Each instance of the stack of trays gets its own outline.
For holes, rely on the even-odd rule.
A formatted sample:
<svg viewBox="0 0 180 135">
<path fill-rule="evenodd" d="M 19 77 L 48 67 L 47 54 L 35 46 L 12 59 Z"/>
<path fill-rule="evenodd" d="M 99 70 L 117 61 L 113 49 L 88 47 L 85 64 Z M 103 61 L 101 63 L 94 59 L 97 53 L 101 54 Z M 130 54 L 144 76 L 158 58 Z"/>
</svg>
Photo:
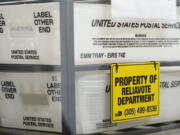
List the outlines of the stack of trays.
<svg viewBox="0 0 180 135">
<path fill-rule="evenodd" d="M 75 65 L 106 64 L 128 62 L 167 61 L 166 62 L 180 61 L 180 45 L 179 41 L 180 29 L 179 23 L 159 22 L 144 20 L 113 20 L 111 17 L 111 6 L 107 4 L 89 3 L 78 2 L 74 4 L 75 58 Z M 10 5 L 1 5 L 0 12 L 0 64 L 19 64 L 42 65 L 60 65 L 60 27 L 59 2 L 52 2 L 50 3 L 41 3 Z M 12 71 L 0 71 L 0 126 L 5 127 L 36 130 L 56 132 L 62 132 L 62 118 L 61 99 L 62 101 L 61 77 L 60 73 L 52 71 L 46 72 L 42 72 L 38 71 L 34 72 L 14 71 L 12 68 Z M 160 117 L 146 119 L 119 123 L 120 124 L 111 124 L 110 119 L 110 76 L 109 71 L 98 71 L 76 72 L 76 121 L 77 133 L 81 134 L 86 133 L 93 133 L 126 128 L 136 125 L 146 125 L 148 124 L 180 120 L 180 108 L 177 107 L 180 102 L 179 96 L 180 92 L 180 70 L 173 67 L 161 68 L 161 88 L 160 92 L 161 108 L 161 112 Z M 178 13 L 180 16 L 180 8 L 177 8 Z"/>
<path fill-rule="evenodd" d="M 179 56 L 180 48 L 179 37 L 180 31 L 179 22 L 171 22 L 160 20 L 151 20 L 145 19 L 113 20 L 111 13 L 111 4 L 101 2 L 99 3 L 86 3 L 80 2 L 75 4 L 74 12 L 75 20 L 75 65 L 105 64 L 129 62 L 145 62 L 150 61 L 173 62 L 180 60 L 180 54 Z M 123 122 L 116 124 L 112 124 L 110 120 L 110 94 L 109 90 L 110 86 L 110 76 L 109 71 L 100 71 L 78 72 L 76 74 L 76 101 L 77 133 L 91 133 L 102 132 L 110 130 L 122 129 L 135 126 L 142 125 L 180 120 L 180 108 L 176 105 L 180 102 L 179 98 L 180 90 L 179 81 L 180 83 L 180 70 L 173 67 L 166 67 L 166 69 L 161 67 L 161 78 L 160 101 L 160 117 L 144 119 L 145 120 L 139 120 Z M 178 21 L 180 18 L 180 8 L 177 6 L 177 11 Z"/>
<path fill-rule="evenodd" d="M 19 72 L 14 69 L 10 71 L 0 71 L 0 126 L 4 127 L 36 130 L 56 132 L 62 132 L 62 111 L 61 106 L 62 96 L 61 79 L 60 72 L 49 71 L 47 72 L 41 72 L 39 65 L 48 65 L 52 70 L 54 65 L 60 65 L 60 27 L 59 6 L 58 2 L 44 3 L 23 3 L 9 2 L 12 4 L 5 4 L 0 6 L 0 64 L 12 64 L 17 68 L 21 67 L 21 64 L 25 64 L 29 65 L 33 68 L 31 71 L 25 71 Z M 37 72 L 32 72 L 34 69 Z"/>
</svg>

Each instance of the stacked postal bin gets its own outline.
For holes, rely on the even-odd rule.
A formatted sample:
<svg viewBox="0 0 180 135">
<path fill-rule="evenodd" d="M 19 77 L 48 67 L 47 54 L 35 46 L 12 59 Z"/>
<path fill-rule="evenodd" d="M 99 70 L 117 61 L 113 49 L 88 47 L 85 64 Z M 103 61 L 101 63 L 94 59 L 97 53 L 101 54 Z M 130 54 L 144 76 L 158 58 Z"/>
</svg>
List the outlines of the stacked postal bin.
<svg viewBox="0 0 180 135">
<path fill-rule="evenodd" d="M 179 38 L 180 30 L 179 23 L 156 22 L 144 20 L 138 20 L 134 22 L 134 20 L 123 21 L 114 22 L 111 17 L 111 6 L 108 1 L 99 0 L 93 1 L 74 1 L 74 40 L 73 49 L 67 44 L 60 44 L 60 22 L 61 26 L 65 26 L 66 19 L 60 21 L 59 6 L 59 2 L 40 2 L 36 1 L 30 2 L 12 2 L 0 5 L 0 59 L 1 66 L 0 77 L 0 123 L 2 127 L 57 132 L 62 132 L 62 111 L 64 120 L 68 120 L 67 117 L 72 115 L 66 123 L 72 129 L 76 126 L 76 133 L 81 134 L 103 132 L 113 130 L 123 129 L 136 126 L 180 120 L 180 109 L 178 105 L 180 102 L 179 96 L 180 84 L 180 68 L 176 65 L 180 59 L 179 51 L 180 53 Z M 146 62 L 148 61 L 157 61 L 166 62 L 166 66 L 161 66 L 161 88 L 160 92 L 161 106 L 161 113 L 159 117 L 113 124 L 110 121 L 110 95 L 109 91 L 110 85 L 110 76 L 109 65 L 112 63 L 137 62 Z M 132 24 L 143 24 L 144 28 L 138 29 L 132 28 Z M 65 43 L 69 43 L 69 37 L 65 37 L 63 32 L 61 40 Z M 74 96 L 75 101 L 68 103 L 65 98 L 69 99 Z M 64 107 L 62 108 L 67 110 L 62 110 L 61 102 L 63 98 L 62 93 L 64 94 Z M 167 28 L 161 29 L 156 29 L 156 25 L 162 25 Z M 122 24 L 117 27 L 113 27 L 114 23 Z M 180 17 L 180 9 L 177 7 L 177 12 Z M 173 63 L 172 67 L 167 63 Z M 65 29 L 68 27 L 62 27 L 61 29 Z M 68 109 L 72 109 L 66 113 Z"/>
<path fill-rule="evenodd" d="M 0 125 L 3 127 L 38 130 L 56 132 L 62 132 L 62 127 L 61 104 L 62 98 L 61 73 L 59 72 L 60 58 L 60 30 L 59 7 L 58 2 L 51 2 L 47 3 L 33 2 L 28 3 L 24 1 L 14 2 L 10 1 L 6 3 L 1 3 L 0 10 L 0 48 L 0 57 L 1 69 L 4 64 L 4 69 L 0 71 Z"/>
<path fill-rule="evenodd" d="M 172 23 L 142 20 L 131 20 L 125 21 L 123 20 L 113 21 L 111 13 L 111 5 L 102 1 L 98 3 L 76 3 L 74 9 L 74 19 L 75 41 L 74 45 L 75 49 L 75 65 L 93 65 L 117 63 L 130 62 L 137 62 L 158 61 L 170 63 L 179 61 L 179 49 L 180 51 L 178 33 L 180 32 L 179 23 Z M 127 128 L 140 125 L 144 125 L 174 121 L 180 119 L 180 114 L 178 106 L 174 105 L 174 103 L 179 103 L 180 77 L 179 66 L 162 66 L 161 71 L 160 108 L 161 113 L 159 117 L 125 122 L 122 122 L 118 124 L 112 124 L 110 121 L 110 94 L 108 88 L 110 88 L 110 73 L 109 69 L 105 70 L 78 72 L 76 74 L 76 110 L 77 112 L 76 116 L 77 133 L 93 133 Z M 145 27 L 137 30 L 134 25 L 142 25 Z M 178 7 L 177 10 L 178 18 L 180 13 L 180 9 Z M 115 27 L 116 23 L 120 26 Z"/>
</svg>

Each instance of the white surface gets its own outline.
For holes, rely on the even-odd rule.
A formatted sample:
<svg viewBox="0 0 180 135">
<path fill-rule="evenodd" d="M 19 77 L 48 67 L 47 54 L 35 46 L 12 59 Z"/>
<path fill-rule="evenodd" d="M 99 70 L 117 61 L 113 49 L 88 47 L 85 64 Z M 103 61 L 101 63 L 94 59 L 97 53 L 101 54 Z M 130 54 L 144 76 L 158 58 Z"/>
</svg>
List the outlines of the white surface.
<svg viewBox="0 0 180 135">
<path fill-rule="evenodd" d="M 0 19 L 0 21 L 5 21 L 6 25 L 4 26 L 0 26 L 0 28 L 4 28 L 4 33 L 0 33 L 0 63 L 13 64 L 30 64 L 53 65 L 59 65 L 60 63 L 60 30 L 59 25 L 60 27 L 59 10 L 59 5 L 56 1 L 55 3 L 51 2 L 53 3 L 30 4 L 10 5 L 1 5 L 0 7 L 0 11 L 3 15 L 4 19 Z M 34 24 L 34 21 L 40 19 L 44 21 L 52 20 L 53 18 L 53 25 L 49 25 L 47 24 L 38 26 Z M 38 12 L 50 12 L 50 13 L 52 17 L 50 17 L 34 18 L 34 13 L 35 13 L 37 17 Z M 52 32 L 48 33 L 39 33 L 39 27 L 50 27 Z M 26 49 L 27 50 L 33 50 L 37 51 L 37 54 L 33 55 L 33 54 L 25 54 Z M 39 59 L 26 59 L 26 55 L 35 56 L 39 56 Z M 25 58 L 23 59 L 18 59 L 12 58 L 12 55 L 20 55 Z M 21 53 L 17 54 L 12 54 L 11 50 L 21 50 Z"/>
<path fill-rule="evenodd" d="M 112 21 L 111 14 L 111 5 L 105 4 L 81 4 L 76 3 L 75 6 L 75 41 L 75 61 L 76 65 L 95 64 L 118 63 L 126 62 L 153 61 L 176 61 L 180 60 L 180 54 L 179 56 L 180 48 L 180 44 L 179 40 L 180 36 L 180 28 L 161 28 L 165 24 L 170 24 L 166 22 L 161 22 L 145 21 L 129 19 L 128 21 L 118 20 L 120 21 Z M 110 26 L 103 23 L 102 27 L 97 27 L 99 26 L 92 27 L 92 24 L 96 24 L 92 20 L 106 20 L 110 21 Z M 120 56 L 116 57 L 109 57 L 112 53 L 119 54 L 120 52 Z M 129 24 L 122 27 L 117 27 L 118 23 L 122 24 L 125 23 Z M 154 24 L 156 24 L 157 22 L 160 26 L 160 28 L 154 28 Z M 177 8 L 178 18 L 180 17 L 180 8 Z M 136 41 L 138 43 L 132 47 L 130 47 L 132 42 L 133 45 Z M 102 57 L 97 57 L 96 58 L 97 54 L 102 54 Z M 151 28 L 144 28 L 149 26 L 147 25 L 151 25 Z M 146 40 L 148 44 L 144 44 L 144 40 Z M 121 57 L 124 53 L 126 57 Z M 136 29 L 136 25 L 140 25 L 137 27 Z M 104 42 L 107 45 L 103 45 Z M 115 44 L 114 46 L 111 41 Z M 114 27 L 114 22 L 116 24 Z M 136 35 L 141 35 L 139 37 Z M 97 45 L 93 44 L 96 43 Z M 126 46 L 128 47 L 121 47 Z M 141 47 L 136 47 L 137 46 Z"/>
<path fill-rule="evenodd" d="M 142 125 L 172 121 L 176 120 L 180 120 L 180 107 L 177 105 L 180 104 L 180 97 L 179 99 L 180 91 L 180 72 L 178 71 L 171 71 L 171 67 L 169 72 L 165 71 L 161 71 L 161 82 L 165 82 L 167 83 L 169 82 L 169 88 L 166 88 L 161 86 L 160 93 L 160 117 L 148 118 L 149 119 L 131 121 L 127 122 L 123 122 L 116 125 L 114 125 L 110 124 L 110 93 L 106 93 L 106 86 L 110 84 L 109 72 L 107 71 L 101 71 L 81 72 L 77 73 L 76 76 L 77 80 L 76 81 L 76 97 L 77 125 L 77 132 L 80 133 L 91 133 L 100 132 L 118 129 L 122 129 L 135 126 Z M 170 87 L 171 86 L 170 84 L 174 84 L 175 80 L 177 85 L 176 87 Z M 103 124 L 103 127 L 99 127 L 100 125 L 102 126 Z"/>
<path fill-rule="evenodd" d="M 58 132 L 62 132 L 62 119 L 61 102 L 52 102 L 52 96 L 61 97 L 62 95 L 53 94 L 49 95 L 48 94 L 48 90 L 62 91 L 61 88 L 47 88 L 47 83 L 50 87 L 50 83 L 60 83 L 61 81 L 60 74 L 56 72 L 4 72 L 0 72 L 0 123 L 2 127 L 18 128 L 23 129 L 28 129 L 46 131 Z M 4 81 L 13 81 L 13 82 L 16 87 L 16 93 L 14 93 L 14 99 L 9 99 L 5 98 L 5 94 L 2 89 L 2 85 Z M 46 122 L 38 121 L 37 119 L 36 124 L 38 126 L 33 126 L 25 124 L 22 123 L 25 122 L 35 122 L 33 121 L 32 120 L 26 121 L 23 119 L 26 117 L 33 117 L 38 118 L 38 117 L 51 119 L 51 122 Z M 54 128 L 43 126 L 39 126 L 38 123 L 54 124 Z M 35 98 L 33 98 L 37 96 L 39 97 L 39 99 Z M 8 92 L 7 92 L 5 93 L 12 94 Z M 53 78 L 57 78 L 53 80 Z M 36 101 L 34 100 L 32 99 L 36 99 Z M 26 95 L 26 97 L 23 96 Z"/>
<path fill-rule="evenodd" d="M 112 17 L 117 18 L 136 18 L 153 19 L 171 19 L 176 19 L 176 0 L 111 0 L 112 6 Z"/>
</svg>

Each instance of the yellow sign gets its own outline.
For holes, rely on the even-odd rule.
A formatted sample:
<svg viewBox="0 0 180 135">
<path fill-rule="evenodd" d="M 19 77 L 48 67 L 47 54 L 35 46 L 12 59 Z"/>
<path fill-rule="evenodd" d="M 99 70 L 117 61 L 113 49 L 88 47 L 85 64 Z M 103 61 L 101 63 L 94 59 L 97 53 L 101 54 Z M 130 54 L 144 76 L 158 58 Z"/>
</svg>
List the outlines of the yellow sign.
<svg viewBox="0 0 180 135">
<path fill-rule="evenodd" d="M 145 63 L 136 63 L 116 64 L 112 64 L 111 67 L 111 121 L 112 123 L 116 123 L 124 121 L 134 120 L 138 119 L 142 119 L 150 117 L 159 116 L 160 112 L 159 94 L 160 80 L 160 63 L 158 62 L 147 62 Z"/>
</svg>

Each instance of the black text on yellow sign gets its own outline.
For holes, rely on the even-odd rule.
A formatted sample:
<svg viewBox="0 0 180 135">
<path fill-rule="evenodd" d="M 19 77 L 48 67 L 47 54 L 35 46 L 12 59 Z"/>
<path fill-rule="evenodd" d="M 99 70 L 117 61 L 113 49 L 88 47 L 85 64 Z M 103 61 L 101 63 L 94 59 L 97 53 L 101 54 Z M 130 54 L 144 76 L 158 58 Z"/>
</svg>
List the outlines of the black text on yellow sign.
<svg viewBox="0 0 180 135">
<path fill-rule="evenodd" d="M 145 63 L 136 63 L 116 64 L 112 64 L 111 67 L 111 122 L 113 123 L 117 123 L 119 122 L 132 120 L 141 119 L 157 116 L 159 116 L 160 112 L 160 101 L 159 97 L 160 77 L 160 63 L 158 62 L 147 62 Z"/>
</svg>

